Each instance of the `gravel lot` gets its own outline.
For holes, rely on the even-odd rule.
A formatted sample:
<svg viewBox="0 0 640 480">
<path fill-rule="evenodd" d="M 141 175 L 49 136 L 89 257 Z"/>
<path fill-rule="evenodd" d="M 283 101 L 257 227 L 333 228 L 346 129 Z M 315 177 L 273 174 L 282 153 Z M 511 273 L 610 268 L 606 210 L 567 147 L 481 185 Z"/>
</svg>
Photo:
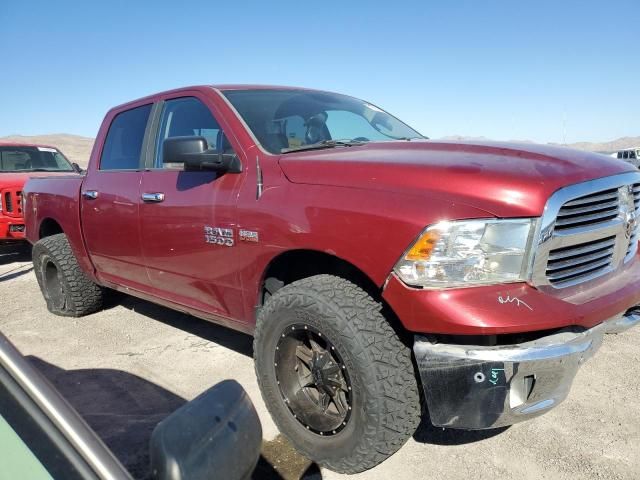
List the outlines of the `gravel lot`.
<svg viewBox="0 0 640 480">
<path fill-rule="evenodd" d="M 250 337 L 149 303 L 116 294 L 104 311 L 81 319 L 59 318 L 48 313 L 32 271 L 29 256 L 4 249 L 0 253 L 0 329 L 55 384 L 137 477 L 147 476 L 147 442 L 152 428 L 167 414 L 215 383 L 231 377 L 244 386 L 256 406 L 262 421 L 265 440 L 263 462 L 255 478 L 298 478 L 309 464 L 282 441 L 263 403 L 254 377 Z M 598 355 L 586 364 L 577 377 L 570 398 L 554 411 L 536 420 L 496 432 L 460 432 L 438 429 L 423 423 L 414 436 L 399 452 L 377 468 L 349 478 L 394 479 L 415 478 L 462 479 L 639 479 L 640 473 L 640 332 L 640 328 L 616 336 L 608 336 Z M 314 469 L 304 477 L 329 479 L 348 478 L 328 471 Z"/>
</svg>

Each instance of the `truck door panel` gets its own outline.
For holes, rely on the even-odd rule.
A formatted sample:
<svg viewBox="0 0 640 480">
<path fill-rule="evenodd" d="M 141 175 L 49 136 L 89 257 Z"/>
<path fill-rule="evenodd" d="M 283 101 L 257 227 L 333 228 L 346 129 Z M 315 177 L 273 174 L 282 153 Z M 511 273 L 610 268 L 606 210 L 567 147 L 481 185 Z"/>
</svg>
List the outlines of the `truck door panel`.
<svg viewBox="0 0 640 480">
<path fill-rule="evenodd" d="M 142 261 L 143 257 L 140 240 L 139 223 L 140 186 L 142 174 L 141 168 L 141 155 L 146 128 L 151 108 L 150 104 L 122 112 L 115 116 L 110 126 L 104 145 L 98 169 L 88 172 L 80 196 L 83 230 L 88 251 L 101 279 L 139 289 L 148 283 L 148 277 Z"/>
<path fill-rule="evenodd" d="M 235 174 L 220 174 L 204 171 L 184 171 L 182 167 L 162 164 L 162 141 L 167 137 L 200 135 L 206 138 L 210 148 L 223 148 L 222 130 L 210 111 L 202 101 L 193 97 L 184 97 L 165 101 L 160 120 L 153 167 L 142 174 L 141 195 L 160 194 L 162 201 L 153 200 L 141 203 L 140 210 L 142 247 L 149 278 L 156 294 L 171 301 L 226 317 L 239 318 L 243 311 L 242 293 L 235 263 L 233 259 L 236 231 L 236 193 L 244 176 Z M 212 242 L 211 231 L 233 232 L 225 245 Z"/>
</svg>

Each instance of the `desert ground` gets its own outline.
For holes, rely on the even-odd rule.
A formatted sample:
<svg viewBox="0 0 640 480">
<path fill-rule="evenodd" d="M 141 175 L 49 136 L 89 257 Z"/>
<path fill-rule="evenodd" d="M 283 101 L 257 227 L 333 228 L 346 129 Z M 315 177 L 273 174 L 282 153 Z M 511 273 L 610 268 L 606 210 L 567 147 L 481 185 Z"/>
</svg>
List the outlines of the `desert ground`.
<svg viewBox="0 0 640 480">
<path fill-rule="evenodd" d="M 153 427 L 169 413 L 217 382 L 231 377 L 242 384 L 255 404 L 263 425 L 264 440 L 263 453 L 255 478 L 358 479 L 389 479 L 428 478 L 448 480 L 471 479 L 639 479 L 640 473 L 640 328 L 615 336 L 608 336 L 599 353 L 579 372 L 568 400 L 555 410 L 540 418 L 502 430 L 475 432 L 435 429 L 426 420 L 405 446 L 387 461 L 372 470 L 350 477 L 319 469 L 296 453 L 278 434 L 261 398 L 253 371 L 251 337 L 125 295 L 112 295 L 104 311 L 80 319 L 58 318 L 47 311 L 32 270 L 29 253 L 4 248 L 0 254 L 0 329 L 68 399 L 137 478 L 148 477 L 148 440 Z"/>
</svg>

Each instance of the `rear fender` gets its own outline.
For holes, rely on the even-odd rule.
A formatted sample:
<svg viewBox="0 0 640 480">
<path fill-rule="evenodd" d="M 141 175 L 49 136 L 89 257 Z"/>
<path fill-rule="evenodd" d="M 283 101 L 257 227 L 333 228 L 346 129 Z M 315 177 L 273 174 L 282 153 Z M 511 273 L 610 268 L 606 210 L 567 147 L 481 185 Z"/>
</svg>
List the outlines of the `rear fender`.
<svg viewBox="0 0 640 480">
<path fill-rule="evenodd" d="M 33 178 L 27 182 L 24 189 L 25 201 L 24 210 L 27 240 L 34 245 L 41 237 L 41 227 L 45 221 L 51 220 L 56 222 L 67 237 L 73 252 L 81 268 L 93 282 L 99 283 L 95 275 L 95 269 L 87 252 L 82 233 L 80 214 L 79 198 L 83 177 L 77 176 L 69 176 L 67 177 L 45 178 Z"/>
</svg>

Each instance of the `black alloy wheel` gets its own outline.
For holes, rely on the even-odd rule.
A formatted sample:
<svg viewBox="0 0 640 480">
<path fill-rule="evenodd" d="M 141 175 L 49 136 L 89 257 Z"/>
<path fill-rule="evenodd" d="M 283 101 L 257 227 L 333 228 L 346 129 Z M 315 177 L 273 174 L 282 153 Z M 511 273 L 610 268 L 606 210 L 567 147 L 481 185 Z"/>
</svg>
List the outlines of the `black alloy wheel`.
<svg viewBox="0 0 640 480">
<path fill-rule="evenodd" d="M 276 377 L 281 395 L 288 408 L 296 419 L 309 430 L 320 435 L 335 435 L 347 425 L 351 413 L 352 389 L 347 369 L 334 345 L 317 329 L 307 324 L 296 324 L 286 329 L 281 335 L 276 349 L 275 360 Z"/>
</svg>

